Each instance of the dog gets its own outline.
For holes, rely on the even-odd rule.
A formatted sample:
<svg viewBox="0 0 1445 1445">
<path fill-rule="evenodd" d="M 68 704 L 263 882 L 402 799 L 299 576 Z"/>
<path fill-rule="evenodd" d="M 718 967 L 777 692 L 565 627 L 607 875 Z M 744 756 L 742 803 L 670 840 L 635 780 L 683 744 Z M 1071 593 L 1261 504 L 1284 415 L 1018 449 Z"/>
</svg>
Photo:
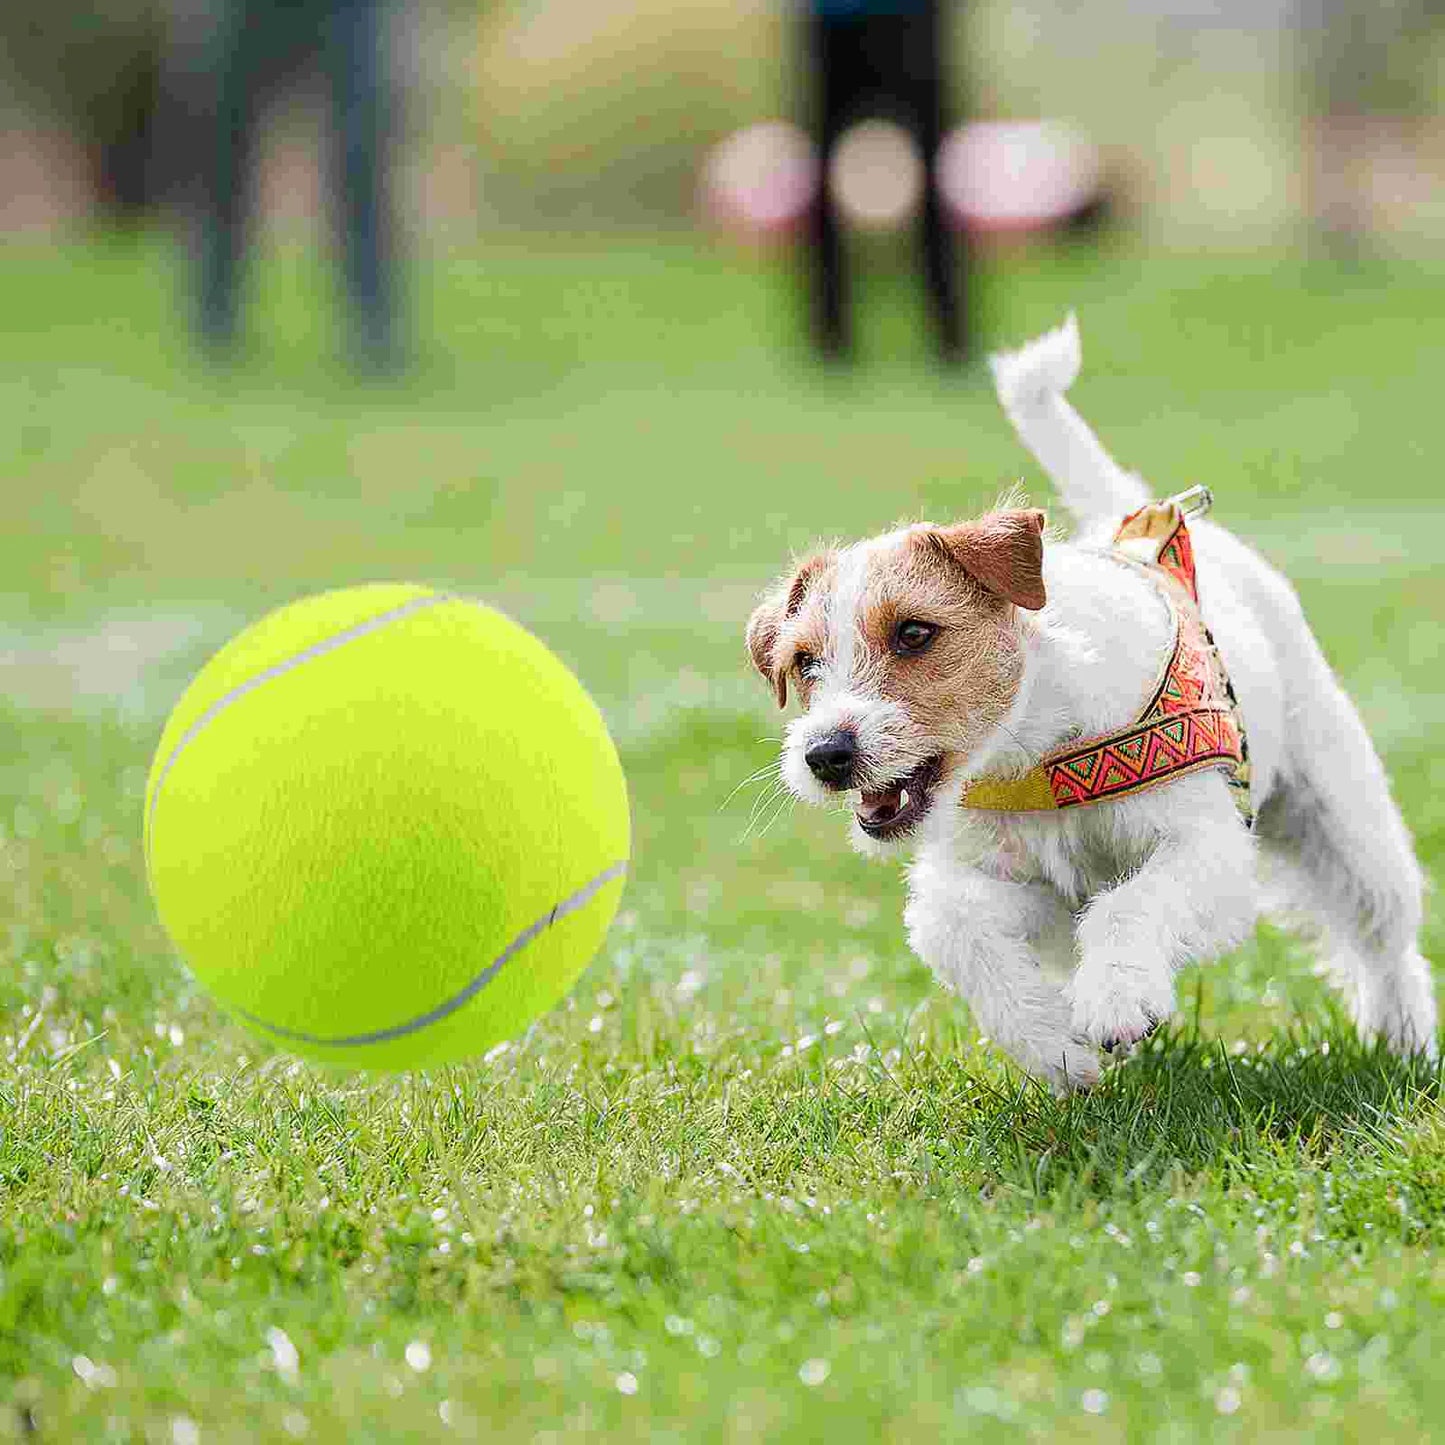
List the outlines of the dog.
<svg viewBox="0 0 1445 1445">
<path fill-rule="evenodd" d="M 1436 1056 L 1436 1011 L 1429 965 L 1418 949 L 1424 879 L 1380 760 L 1354 707 L 1336 680 L 1288 581 L 1222 526 L 1200 519 L 1190 529 L 1201 621 L 1232 711 L 1249 766 L 1229 776 L 1229 756 L 1085 806 L 1012 810 L 974 806 L 975 791 L 1037 771 L 1041 760 L 1130 726 L 1160 675 L 1178 625 L 1167 589 L 1113 540 L 1121 519 L 1154 506 L 1145 482 L 1118 466 L 1065 398 L 1082 361 L 1077 322 L 1073 318 L 1016 352 L 991 358 L 999 401 L 1021 440 L 1049 475 L 1078 528 L 1070 544 L 1045 531 L 1045 513 L 1011 501 L 975 520 L 940 526 L 919 523 L 805 557 L 755 609 L 745 630 L 749 655 L 784 707 L 791 687 L 805 710 L 786 727 L 779 770 L 790 792 L 811 803 L 850 802 L 852 842 L 870 855 L 912 846 L 905 923 L 910 945 L 943 983 L 966 999 L 980 1028 L 1028 1072 L 1062 1093 L 1098 1082 L 1103 1054 L 1129 1048 L 1173 1012 L 1173 972 L 1239 946 L 1280 896 L 1321 931 L 1328 968 L 1364 1039 L 1382 1038 L 1396 1053 Z M 1247 818 L 1239 805 L 1240 774 L 1247 781 Z"/>
</svg>

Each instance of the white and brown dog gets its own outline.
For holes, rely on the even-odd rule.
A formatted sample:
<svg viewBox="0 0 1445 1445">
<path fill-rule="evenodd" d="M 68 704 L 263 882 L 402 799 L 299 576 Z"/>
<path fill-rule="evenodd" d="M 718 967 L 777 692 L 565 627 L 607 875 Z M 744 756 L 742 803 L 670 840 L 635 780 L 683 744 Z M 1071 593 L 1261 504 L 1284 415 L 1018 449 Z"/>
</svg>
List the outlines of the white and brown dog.
<svg viewBox="0 0 1445 1445">
<path fill-rule="evenodd" d="M 1326 956 L 1364 1037 L 1382 1036 L 1397 1052 L 1435 1054 L 1436 1009 L 1429 966 L 1417 948 L 1424 880 L 1376 751 L 1314 638 L 1291 586 L 1239 540 L 1207 521 L 1191 526 L 1203 611 L 1247 732 L 1252 830 L 1218 767 L 1201 768 L 1093 806 L 1013 811 L 965 806 L 979 780 L 1020 777 L 1073 740 L 1115 734 L 1132 723 L 1174 640 L 1174 608 L 1141 566 L 1122 565 L 1111 540 L 1121 518 L 1150 503 L 1145 483 L 1118 467 L 1063 397 L 1079 371 L 1079 338 L 1072 316 L 1062 328 L 993 363 L 1001 403 L 1021 438 L 1054 481 L 1081 531 L 1072 545 L 1045 539 L 1043 512 L 1011 507 L 947 527 L 918 524 L 806 558 L 755 611 L 746 630 L 751 657 L 784 706 L 791 683 L 806 710 L 787 727 L 780 771 L 789 789 L 805 801 L 852 803 L 852 840 L 867 853 L 914 845 L 905 919 L 912 948 L 971 1005 L 977 1024 L 1029 1071 L 1062 1090 L 1096 1082 L 1102 1050 L 1135 1042 L 1172 1011 L 1174 970 L 1239 945 L 1260 912 L 1264 879 L 1280 883 L 1326 935 Z"/>
</svg>

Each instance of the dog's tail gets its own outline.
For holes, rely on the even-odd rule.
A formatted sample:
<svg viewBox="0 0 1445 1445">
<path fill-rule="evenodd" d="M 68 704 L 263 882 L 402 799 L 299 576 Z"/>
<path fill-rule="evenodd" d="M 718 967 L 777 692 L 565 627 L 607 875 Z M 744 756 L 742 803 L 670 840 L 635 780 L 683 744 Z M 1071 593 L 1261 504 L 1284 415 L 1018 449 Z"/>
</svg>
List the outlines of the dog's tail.
<svg viewBox="0 0 1445 1445">
<path fill-rule="evenodd" d="M 1146 504 L 1151 498 L 1145 482 L 1119 467 L 1063 395 L 1076 379 L 1081 365 L 1081 346 L 1076 318 L 1071 312 L 1062 326 L 1035 339 L 1017 351 L 998 354 L 989 358 L 1000 402 L 1020 438 L 1055 483 L 1064 504 L 1080 524 L 1118 519 Z"/>
</svg>

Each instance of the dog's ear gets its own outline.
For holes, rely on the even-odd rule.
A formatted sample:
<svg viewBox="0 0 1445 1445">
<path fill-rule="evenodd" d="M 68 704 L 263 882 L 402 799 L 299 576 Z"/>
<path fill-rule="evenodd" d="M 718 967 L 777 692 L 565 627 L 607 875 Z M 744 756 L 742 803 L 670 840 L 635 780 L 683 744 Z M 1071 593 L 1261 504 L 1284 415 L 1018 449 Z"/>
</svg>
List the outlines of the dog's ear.
<svg viewBox="0 0 1445 1445">
<path fill-rule="evenodd" d="M 1042 576 L 1042 535 L 1046 514 L 1038 509 L 1014 509 L 992 512 L 974 521 L 939 528 L 927 527 L 919 533 L 924 545 L 947 557 L 992 593 L 1028 610 L 1038 610 L 1046 604 L 1046 593 Z"/>
<path fill-rule="evenodd" d="M 785 707 L 787 695 L 786 669 L 776 667 L 774 661 L 775 645 L 781 619 L 781 609 L 778 600 L 769 600 L 760 604 L 750 617 L 746 631 L 746 642 L 754 667 L 773 687 L 779 708 Z"/>
<path fill-rule="evenodd" d="M 799 611 L 812 583 L 827 564 L 828 554 L 816 554 L 801 562 L 789 580 L 755 609 L 747 625 L 746 642 L 754 667 L 773 687 L 779 708 L 785 707 L 787 698 L 787 678 L 790 660 L 777 656 L 777 638 L 784 622 Z"/>
</svg>

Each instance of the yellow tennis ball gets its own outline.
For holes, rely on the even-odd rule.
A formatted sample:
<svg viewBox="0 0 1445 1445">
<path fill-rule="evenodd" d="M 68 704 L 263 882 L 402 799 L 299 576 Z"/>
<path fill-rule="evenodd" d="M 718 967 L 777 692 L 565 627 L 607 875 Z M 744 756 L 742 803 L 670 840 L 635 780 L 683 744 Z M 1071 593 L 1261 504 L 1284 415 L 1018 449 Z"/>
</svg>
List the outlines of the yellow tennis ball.
<svg viewBox="0 0 1445 1445">
<path fill-rule="evenodd" d="M 282 607 L 240 633 L 202 667 L 167 721 L 150 773 L 143 821 L 148 878 L 162 922 L 193 971 L 227 1008 L 282 1047 L 323 1061 L 405 1069 L 460 1059 L 515 1035 L 564 995 L 600 945 L 620 899 L 630 845 L 625 779 L 602 717 L 576 678 L 548 649 L 515 622 L 475 601 L 411 585 L 374 585 L 325 593 Z"/>
</svg>

